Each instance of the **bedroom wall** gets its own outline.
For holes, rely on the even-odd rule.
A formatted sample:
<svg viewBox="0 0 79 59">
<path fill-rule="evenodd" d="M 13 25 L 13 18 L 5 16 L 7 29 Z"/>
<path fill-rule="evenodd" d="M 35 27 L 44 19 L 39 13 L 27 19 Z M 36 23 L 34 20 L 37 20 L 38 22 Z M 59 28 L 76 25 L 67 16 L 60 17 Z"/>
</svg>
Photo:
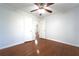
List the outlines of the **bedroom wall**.
<svg viewBox="0 0 79 59">
<path fill-rule="evenodd" d="M 37 23 L 37 18 L 36 17 L 32 15 L 21 11 L 17 11 L 13 9 L 12 9 L 0 4 L 0 49 L 1 49 L 13 46 L 19 44 L 24 43 L 26 41 L 30 41 L 35 39 L 35 27 Z"/>
<path fill-rule="evenodd" d="M 44 23 L 41 23 L 42 27 L 40 31 L 43 33 L 40 33 L 41 38 L 44 38 L 57 41 L 60 42 L 72 45 L 79 47 L 79 7 L 75 7 L 77 8 L 73 8 L 72 10 L 62 13 L 57 13 L 53 14 L 50 16 L 46 17 L 42 20 L 40 21 Z M 43 27 L 44 26 L 46 27 Z M 45 30 L 42 30 L 43 29 Z"/>
<path fill-rule="evenodd" d="M 45 18 L 41 18 L 38 24 L 38 25 L 39 37 L 41 38 L 45 38 L 45 25 L 46 27 L 45 23 L 46 23 L 44 19 Z"/>
</svg>

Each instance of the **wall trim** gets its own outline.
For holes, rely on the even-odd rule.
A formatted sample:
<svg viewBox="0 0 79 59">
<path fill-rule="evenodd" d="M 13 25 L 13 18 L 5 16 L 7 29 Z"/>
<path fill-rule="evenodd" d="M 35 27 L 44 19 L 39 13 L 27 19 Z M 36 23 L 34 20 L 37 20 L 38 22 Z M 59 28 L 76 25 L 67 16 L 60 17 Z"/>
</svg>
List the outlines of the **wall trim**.
<svg viewBox="0 0 79 59">
<path fill-rule="evenodd" d="M 25 41 L 16 43 L 9 45 L 2 47 L 0 47 L 0 50 L 12 47 L 18 45 L 29 42 L 34 41 L 32 40 L 28 41 Z"/>
<path fill-rule="evenodd" d="M 78 47 L 79 49 L 79 44 L 78 46 L 73 44 L 61 41 L 55 39 L 45 38 L 41 38 L 39 39 L 44 39 L 53 41 L 58 42 L 63 44 L 68 45 L 75 47 Z"/>
</svg>

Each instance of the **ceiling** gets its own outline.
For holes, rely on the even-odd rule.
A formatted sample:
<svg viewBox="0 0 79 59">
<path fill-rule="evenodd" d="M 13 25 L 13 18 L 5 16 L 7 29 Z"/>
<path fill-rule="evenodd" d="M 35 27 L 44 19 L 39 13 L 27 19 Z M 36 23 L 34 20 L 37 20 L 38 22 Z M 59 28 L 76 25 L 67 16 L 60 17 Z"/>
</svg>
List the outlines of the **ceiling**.
<svg viewBox="0 0 79 59">
<path fill-rule="evenodd" d="M 54 12 L 52 14 L 57 13 L 61 13 L 69 11 L 73 9 L 74 8 L 79 7 L 79 3 L 56 3 L 54 4 L 50 6 L 49 5 L 50 9 Z M 32 3 L 4 3 L 5 6 L 8 6 L 17 10 L 18 11 L 19 10 L 32 14 L 36 16 L 40 16 L 38 14 L 38 12 L 35 12 L 31 13 L 30 11 L 34 9 L 35 9 L 36 6 Z M 43 16 L 42 14 L 43 18 L 45 16 L 51 15 L 50 13 L 46 12 Z"/>
</svg>

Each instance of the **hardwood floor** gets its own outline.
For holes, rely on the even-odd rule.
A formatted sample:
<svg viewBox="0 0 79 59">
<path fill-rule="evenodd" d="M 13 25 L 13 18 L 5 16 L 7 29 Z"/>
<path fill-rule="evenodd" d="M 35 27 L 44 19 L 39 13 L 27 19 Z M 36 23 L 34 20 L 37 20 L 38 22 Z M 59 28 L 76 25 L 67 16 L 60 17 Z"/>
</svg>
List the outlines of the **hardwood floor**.
<svg viewBox="0 0 79 59">
<path fill-rule="evenodd" d="M 38 46 L 40 52 L 38 55 L 36 51 L 37 50 L 36 46 L 34 42 L 34 41 L 25 42 L 25 43 L 15 46 L 1 50 L 0 51 L 0 56 L 79 56 L 79 48 L 77 47 L 72 46 L 61 43 L 49 40 L 43 39 L 39 39 L 38 41 L 39 45 L 38 43 L 39 48 Z"/>
</svg>

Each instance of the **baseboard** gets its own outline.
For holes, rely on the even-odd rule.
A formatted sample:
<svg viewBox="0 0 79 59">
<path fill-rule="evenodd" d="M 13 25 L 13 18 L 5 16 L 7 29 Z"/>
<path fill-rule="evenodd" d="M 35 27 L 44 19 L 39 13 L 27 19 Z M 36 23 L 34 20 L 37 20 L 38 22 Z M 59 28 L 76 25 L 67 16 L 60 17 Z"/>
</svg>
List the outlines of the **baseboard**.
<svg viewBox="0 0 79 59">
<path fill-rule="evenodd" d="M 0 47 L 0 50 L 3 49 L 7 48 L 18 45 L 23 43 L 25 42 L 19 42 L 17 43 L 16 43 L 9 45 L 2 47 Z"/>
<path fill-rule="evenodd" d="M 23 43 L 30 42 L 30 41 L 21 41 L 23 42 L 19 42 L 12 44 L 2 47 L 0 47 L 0 50 L 7 48 L 18 45 Z M 32 41 L 34 40 L 30 40 Z"/>
<path fill-rule="evenodd" d="M 72 46 L 77 47 L 79 47 L 79 45 L 77 45 L 65 42 L 54 39 L 46 38 L 40 38 L 43 39 L 49 40 L 53 41 L 58 42 L 63 44 Z"/>
</svg>

